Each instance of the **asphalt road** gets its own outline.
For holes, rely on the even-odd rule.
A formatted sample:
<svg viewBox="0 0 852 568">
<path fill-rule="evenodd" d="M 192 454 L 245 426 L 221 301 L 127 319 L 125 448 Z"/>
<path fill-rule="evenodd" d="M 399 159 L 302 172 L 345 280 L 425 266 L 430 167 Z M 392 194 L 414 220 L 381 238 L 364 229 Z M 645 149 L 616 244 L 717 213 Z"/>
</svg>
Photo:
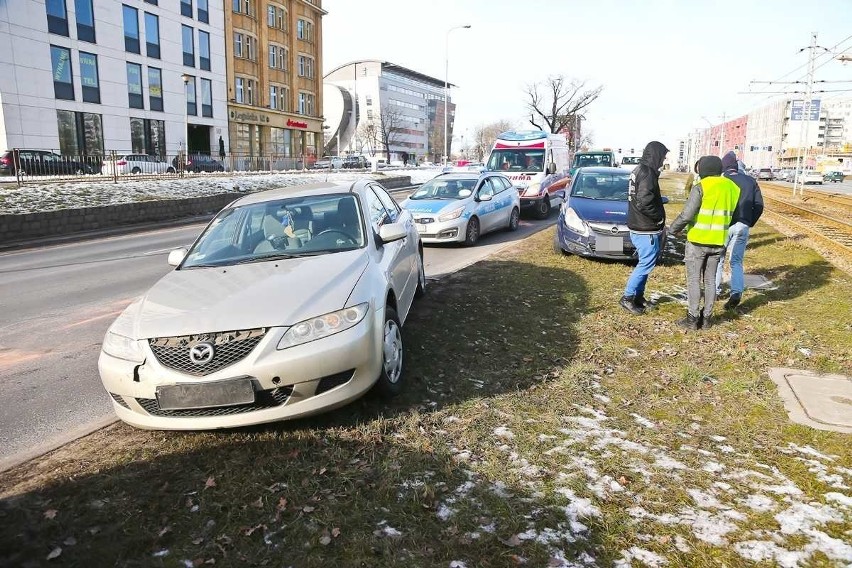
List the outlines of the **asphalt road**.
<svg viewBox="0 0 852 568">
<path fill-rule="evenodd" d="M 169 251 L 192 242 L 204 225 L 194 224 L 17 251 L 0 254 L 0 469 L 26 457 L 46 451 L 113 419 L 111 405 L 98 377 L 97 362 L 101 342 L 108 326 L 125 307 L 171 269 L 166 260 Z M 555 211 L 547 221 L 522 220 L 518 231 L 486 234 L 475 247 L 431 246 L 426 248 L 424 261 L 428 278 L 437 278 L 465 267 L 553 223 L 556 217 Z"/>
<path fill-rule="evenodd" d="M 837 193 L 849 195 L 852 195 L 852 178 L 848 175 L 843 182 L 825 182 L 822 184 L 809 184 L 804 186 L 804 193 L 806 194 L 811 191 L 830 193 Z M 792 189 L 794 183 L 777 180 L 775 180 L 770 183 L 788 187 Z"/>
</svg>

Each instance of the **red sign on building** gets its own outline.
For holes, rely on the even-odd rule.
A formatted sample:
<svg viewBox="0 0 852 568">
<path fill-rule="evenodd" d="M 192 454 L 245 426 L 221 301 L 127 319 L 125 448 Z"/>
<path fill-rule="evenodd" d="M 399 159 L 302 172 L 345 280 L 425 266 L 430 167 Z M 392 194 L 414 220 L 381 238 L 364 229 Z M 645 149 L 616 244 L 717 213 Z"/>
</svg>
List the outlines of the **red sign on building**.
<svg viewBox="0 0 852 568">
<path fill-rule="evenodd" d="M 292 127 L 306 129 L 308 128 L 308 124 L 304 122 L 294 121 L 292 119 L 288 119 L 286 125 Z"/>
</svg>

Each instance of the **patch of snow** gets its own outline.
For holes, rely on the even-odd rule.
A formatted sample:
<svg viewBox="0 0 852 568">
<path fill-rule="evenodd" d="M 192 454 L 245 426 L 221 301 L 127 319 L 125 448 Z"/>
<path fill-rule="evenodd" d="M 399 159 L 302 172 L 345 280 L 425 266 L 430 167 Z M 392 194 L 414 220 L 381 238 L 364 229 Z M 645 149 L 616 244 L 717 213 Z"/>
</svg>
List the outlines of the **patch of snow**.
<svg viewBox="0 0 852 568">
<path fill-rule="evenodd" d="M 605 404 L 609 404 L 612 400 L 610 398 L 606 396 L 601 394 L 596 393 L 592 395 L 594 396 L 593 397 L 599 401 Z"/>
<path fill-rule="evenodd" d="M 655 423 L 644 417 L 640 415 L 635 413 L 630 414 L 639 425 L 652 429 L 656 427 Z"/>
<path fill-rule="evenodd" d="M 848 508 L 852 508 L 852 497 L 839 493 L 835 492 L 825 493 L 824 497 L 828 501 L 835 502 Z"/>
<path fill-rule="evenodd" d="M 775 519 L 779 522 L 780 530 L 783 534 L 798 534 L 814 528 L 818 524 L 823 524 L 829 522 L 841 522 L 844 520 L 842 515 L 833 507 L 816 503 L 809 503 L 795 502 L 791 506 L 775 515 Z"/>
<path fill-rule="evenodd" d="M 684 470 L 688 469 L 687 466 L 671 457 L 661 453 L 657 453 L 655 457 L 655 461 L 654 465 L 662 469 L 669 470 Z"/>
<path fill-rule="evenodd" d="M 467 568 L 466 562 L 460 561 L 455 560 L 450 562 L 449 567 L 450 568 Z"/>
<path fill-rule="evenodd" d="M 646 566 L 654 568 L 668 564 L 667 560 L 653 552 L 634 546 L 627 550 L 622 552 L 622 559 L 614 564 L 614 566 L 631 566 L 633 560 L 640 562 Z"/>
<path fill-rule="evenodd" d="M 727 467 L 717 462 L 712 461 L 705 464 L 702 468 L 702 470 L 711 473 L 716 473 L 723 470 Z"/>
<path fill-rule="evenodd" d="M 721 508 L 722 506 L 716 497 L 710 494 L 695 488 L 691 488 L 686 490 L 697 506 L 703 508 Z"/>
<path fill-rule="evenodd" d="M 515 434 L 505 426 L 500 426 L 502 427 L 495 428 L 493 432 L 496 437 L 500 438 L 510 440 L 515 438 Z"/>
<path fill-rule="evenodd" d="M 727 438 L 723 436 L 717 435 L 712 435 L 708 437 L 715 442 L 722 442 L 727 440 Z"/>
<path fill-rule="evenodd" d="M 759 513 L 772 511 L 776 509 L 776 502 L 770 498 L 764 495 L 754 494 L 750 494 L 745 498 L 737 500 L 739 503 Z"/>
</svg>

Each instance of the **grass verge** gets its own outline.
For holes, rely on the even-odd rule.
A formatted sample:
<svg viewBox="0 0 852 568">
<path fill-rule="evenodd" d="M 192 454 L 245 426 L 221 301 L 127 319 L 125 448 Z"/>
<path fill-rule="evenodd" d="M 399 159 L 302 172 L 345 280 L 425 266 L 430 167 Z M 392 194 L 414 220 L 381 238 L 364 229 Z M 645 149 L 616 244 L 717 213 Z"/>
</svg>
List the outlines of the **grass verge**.
<svg viewBox="0 0 852 568">
<path fill-rule="evenodd" d="M 738 313 L 721 315 L 718 327 L 686 335 L 673 324 L 686 310 L 680 302 L 685 281 L 676 246 L 648 283 L 660 300 L 656 310 L 638 319 L 622 311 L 616 303 L 630 268 L 624 264 L 593 261 L 551 253 L 552 228 L 434 285 L 406 324 L 408 390 L 389 406 L 370 396 L 344 409 L 315 419 L 235 431 L 196 434 L 145 432 L 117 424 L 0 476 L 0 565 L 253 566 L 602 566 L 640 564 L 655 566 L 844 565 L 852 560 L 852 451 L 848 436 L 791 425 L 765 370 L 773 365 L 852 373 L 849 344 L 852 282 L 807 248 L 758 224 L 746 255 L 747 271 L 771 278 L 778 289 L 747 292 Z"/>
</svg>

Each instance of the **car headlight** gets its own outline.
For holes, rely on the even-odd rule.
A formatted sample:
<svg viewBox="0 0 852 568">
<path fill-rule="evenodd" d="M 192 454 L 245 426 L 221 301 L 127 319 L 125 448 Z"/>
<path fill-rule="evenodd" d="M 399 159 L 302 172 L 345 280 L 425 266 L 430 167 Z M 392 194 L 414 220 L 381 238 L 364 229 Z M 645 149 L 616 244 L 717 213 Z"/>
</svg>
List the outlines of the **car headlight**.
<svg viewBox="0 0 852 568">
<path fill-rule="evenodd" d="M 520 182 L 515 185 L 515 186 L 519 192 L 519 193 L 523 193 L 528 187 L 529 185 L 524 182 Z"/>
<path fill-rule="evenodd" d="M 525 195 L 530 196 L 534 196 L 540 193 L 541 183 L 533 183 L 528 186 L 524 193 Z"/>
<path fill-rule="evenodd" d="M 439 216 L 438 219 L 439 222 L 442 222 L 456 219 L 460 217 L 464 211 L 466 207 L 463 206 L 444 214 Z"/>
<path fill-rule="evenodd" d="M 338 333 L 353 327 L 363 320 L 369 310 L 369 303 L 360 304 L 300 322 L 290 327 L 278 343 L 277 349 L 281 350 L 313 341 Z"/>
<path fill-rule="evenodd" d="M 583 236 L 589 236 L 589 227 L 576 213 L 571 207 L 565 207 L 564 212 L 564 225 L 570 230 Z"/>
<path fill-rule="evenodd" d="M 118 334 L 108 330 L 102 345 L 102 351 L 111 356 L 121 359 L 133 362 L 140 363 L 144 362 L 145 356 L 140 346 L 138 341 Z"/>
</svg>

